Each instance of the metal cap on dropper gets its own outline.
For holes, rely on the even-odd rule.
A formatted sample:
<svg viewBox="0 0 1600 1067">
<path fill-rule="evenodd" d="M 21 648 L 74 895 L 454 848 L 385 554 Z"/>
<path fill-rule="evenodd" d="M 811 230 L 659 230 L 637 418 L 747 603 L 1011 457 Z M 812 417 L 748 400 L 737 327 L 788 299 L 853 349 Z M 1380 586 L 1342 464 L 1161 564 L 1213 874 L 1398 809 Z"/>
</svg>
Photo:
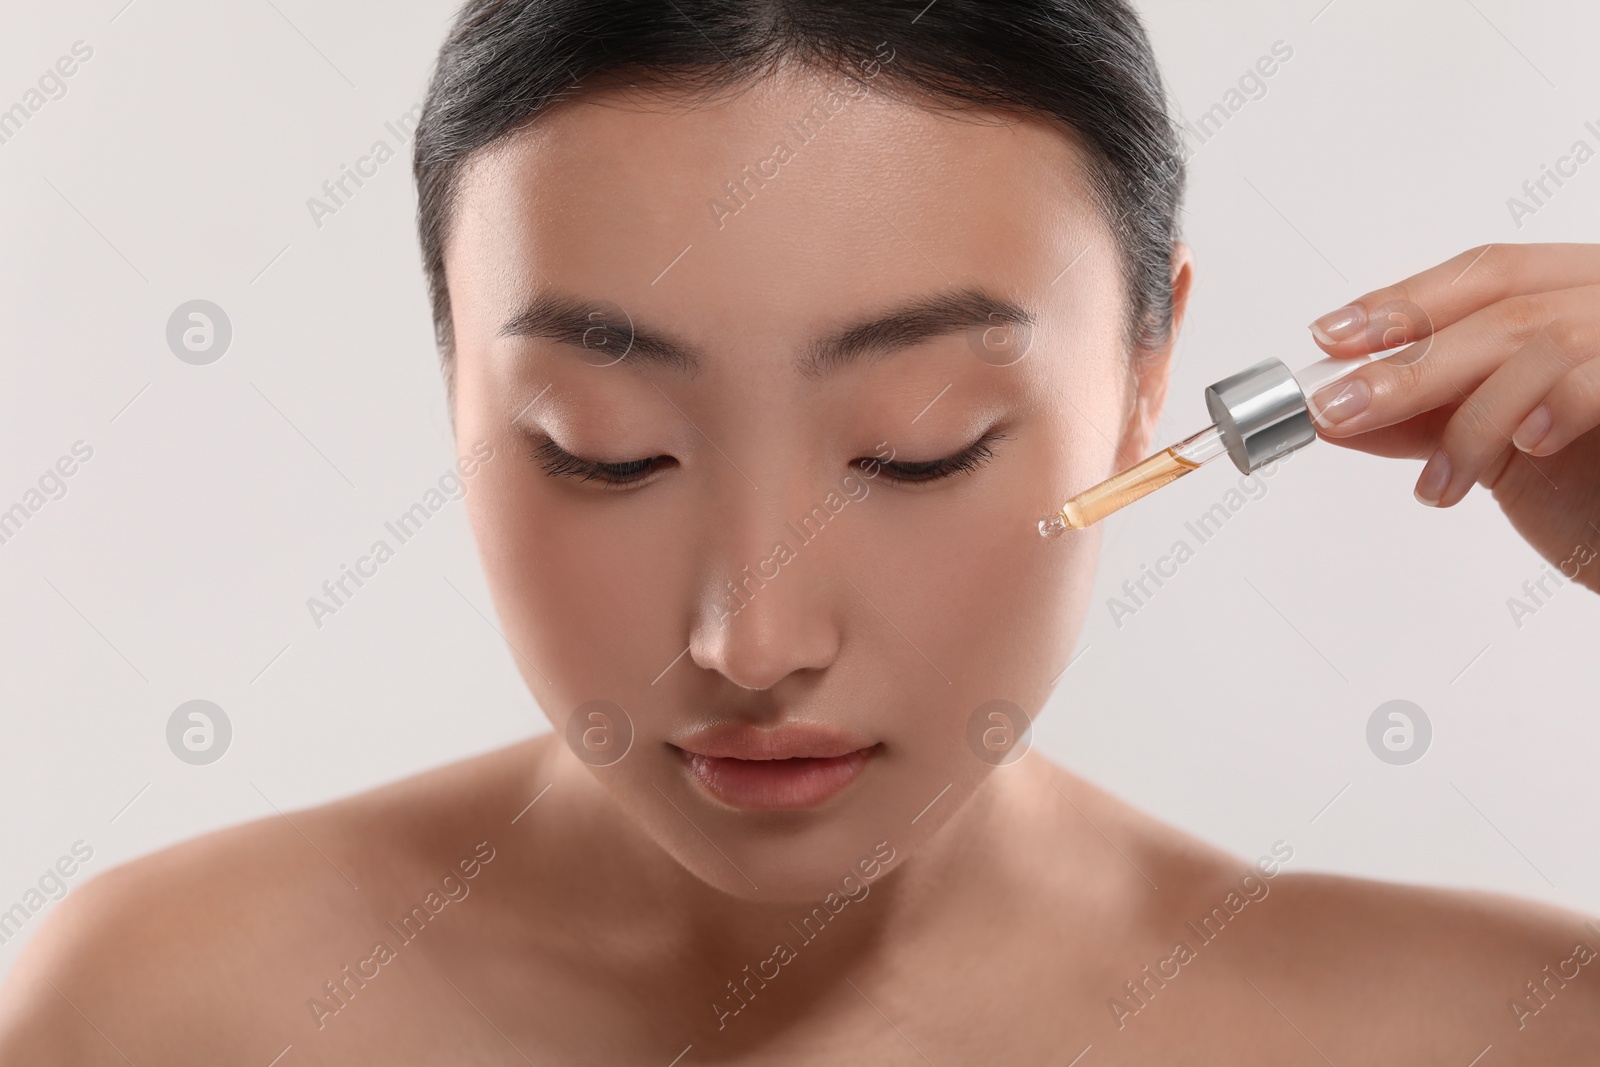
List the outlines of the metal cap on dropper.
<svg viewBox="0 0 1600 1067">
<path fill-rule="evenodd" d="M 1204 399 L 1230 457 L 1240 472 L 1248 474 L 1272 460 L 1312 442 L 1317 436 L 1305 394 L 1296 376 L 1281 360 L 1270 358 L 1206 387 Z"/>
<path fill-rule="evenodd" d="M 1309 397 L 1358 368 L 1387 354 L 1381 352 L 1345 357 L 1329 357 L 1292 372 L 1278 359 L 1268 359 L 1210 385 L 1204 395 L 1215 424 L 1076 495 L 1055 512 L 1038 521 L 1040 536 L 1053 537 L 1069 529 L 1082 530 L 1226 452 L 1241 472 L 1247 475 L 1269 463 L 1316 440 L 1317 433 Z"/>
</svg>

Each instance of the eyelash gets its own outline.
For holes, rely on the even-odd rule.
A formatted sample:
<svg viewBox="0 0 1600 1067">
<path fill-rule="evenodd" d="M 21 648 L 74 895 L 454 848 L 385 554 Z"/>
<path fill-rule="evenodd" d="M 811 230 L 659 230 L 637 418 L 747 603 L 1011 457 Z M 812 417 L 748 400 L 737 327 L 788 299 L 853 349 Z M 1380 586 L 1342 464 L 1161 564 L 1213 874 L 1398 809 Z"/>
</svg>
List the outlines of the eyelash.
<svg viewBox="0 0 1600 1067">
<path fill-rule="evenodd" d="M 904 462 L 879 462 L 879 469 L 893 481 L 903 484 L 924 484 L 974 471 L 985 465 L 993 456 L 991 445 L 1007 438 L 1002 434 L 987 431 L 975 442 L 954 455 L 930 461 Z M 864 467 L 873 461 L 870 457 L 853 461 L 855 466 Z"/>
<path fill-rule="evenodd" d="M 583 481 L 597 481 L 609 489 L 623 488 L 642 481 L 657 470 L 677 463 L 669 456 L 660 456 L 621 463 L 605 463 L 582 459 L 563 450 L 551 439 L 545 438 L 530 450 L 529 455 L 551 477 L 571 477 Z M 987 432 L 971 445 L 953 455 L 929 461 L 879 461 L 872 457 L 863 457 L 852 461 L 851 466 L 864 470 L 876 463 L 879 471 L 896 483 L 910 485 L 925 484 L 977 470 L 993 457 L 992 444 L 1007 438 L 1003 434 Z"/>
<path fill-rule="evenodd" d="M 610 488 L 619 488 L 641 481 L 655 470 L 657 461 L 675 462 L 669 457 L 661 456 L 621 463 L 604 463 L 581 459 L 563 450 L 551 439 L 545 438 L 530 450 L 529 455 L 549 475 L 555 477 L 572 477 L 582 481 L 596 480 Z"/>
</svg>

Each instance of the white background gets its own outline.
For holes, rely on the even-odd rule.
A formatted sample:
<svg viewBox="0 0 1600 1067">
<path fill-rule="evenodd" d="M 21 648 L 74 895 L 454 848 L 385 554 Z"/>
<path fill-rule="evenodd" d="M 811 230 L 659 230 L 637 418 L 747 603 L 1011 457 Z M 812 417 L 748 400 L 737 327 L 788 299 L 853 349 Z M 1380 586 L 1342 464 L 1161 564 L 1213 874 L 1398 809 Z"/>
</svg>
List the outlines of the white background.
<svg viewBox="0 0 1600 1067">
<path fill-rule="evenodd" d="M 448 469 L 452 455 L 415 238 L 408 147 L 318 229 L 305 203 L 418 102 L 453 4 L 155 0 L 6 4 L 0 37 L 0 108 L 9 107 L 79 39 L 95 54 L 0 152 L 0 510 L 12 505 L 79 439 L 95 454 L 0 553 L 0 910 L 10 906 L 80 838 L 96 855 L 75 880 L 213 828 L 331 799 L 547 729 L 485 616 L 491 610 L 460 503 L 449 505 L 319 631 L 304 603 Z M 1115 625 L 1105 601 L 1162 554 L 1241 477 L 1223 460 L 1112 519 L 1086 634 L 1035 734 L 1043 752 L 1162 818 L 1250 857 L 1282 837 L 1297 849 L 1291 868 L 1493 889 L 1600 911 L 1600 717 L 1595 699 L 1600 598 L 1569 585 L 1518 628 L 1506 602 L 1546 569 L 1480 489 L 1444 513 L 1411 499 L 1419 464 L 1379 460 L 1318 443 L 1297 454 L 1135 615 Z M 1184 226 L 1200 270 L 1162 434 L 1173 441 L 1204 424 L 1203 386 L 1267 355 L 1297 366 L 1317 358 L 1304 325 L 1350 298 L 1486 241 L 1600 241 L 1600 161 L 1591 162 L 1519 230 L 1505 201 L 1600 122 L 1599 7 L 1579 0 L 1528 5 L 1505 0 L 1297 0 L 1279 4 L 1166 2 L 1142 5 L 1178 111 L 1197 118 L 1281 39 L 1295 54 L 1193 159 Z M 234 723 L 233 748 L 209 768 L 181 764 L 165 746 L 167 716 L 197 696 L 220 703 Z M 178 362 L 164 341 L 168 314 L 195 297 L 218 302 L 233 320 L 233 347 L 211 367 Z M 1416 701 L 1434 723 L 1432 749 L 1412 766 L 1385 766 L 1366 747 L 1367 716 L 1395 697 Z M 0 971 L 13 963 L 25 935 L 0 948 Z"/>
</svg>

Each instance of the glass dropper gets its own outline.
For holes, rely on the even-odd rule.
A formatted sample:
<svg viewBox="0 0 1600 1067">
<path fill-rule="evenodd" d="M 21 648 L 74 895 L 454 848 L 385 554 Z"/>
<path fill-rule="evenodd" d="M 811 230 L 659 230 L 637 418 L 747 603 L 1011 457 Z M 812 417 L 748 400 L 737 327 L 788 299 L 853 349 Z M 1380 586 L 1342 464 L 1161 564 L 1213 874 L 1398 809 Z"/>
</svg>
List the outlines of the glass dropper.
<svg viewBox="0 0 1600 1067">
<path fill-rule="evenodd" d="M 1081 530 L 1226 453 L 1244 475 L 1317 439 L 1307 396 L 1388 352 L 1349 358 L 1326 358 L 1292 373 L 1281 360 L 1269 359 L 1207 387 L 1204 398 L 1215 423 L 1069 499 L 1057 512 L 1038 521 L 1040 536 L 1055 537 L 1068 529 Z"/>
</svg>

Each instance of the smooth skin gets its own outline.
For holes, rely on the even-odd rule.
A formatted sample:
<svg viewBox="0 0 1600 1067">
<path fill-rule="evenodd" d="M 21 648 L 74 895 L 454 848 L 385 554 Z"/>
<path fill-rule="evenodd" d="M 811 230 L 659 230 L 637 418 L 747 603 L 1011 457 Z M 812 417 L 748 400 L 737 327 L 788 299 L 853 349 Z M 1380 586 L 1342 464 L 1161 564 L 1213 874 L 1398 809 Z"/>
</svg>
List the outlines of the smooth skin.
<svg viewBox="0 0 1600 1067">
<path fill-rule="evenodd" d="M 1431 890 L 1301 872 L 1291 842 L 1262 842 L 1262 860 L 1230 856 L 1159 823 L 1034 753 L 995 768 L 968 744 L 974 711 L 998 698 L 1037 712 L 1077 641 L 1097 558 L 1097 531 L 1046 543 L 1033 524 L 1061 500 L 1147 453 L 1164 397 L 1172 342 L 1131 361 L 1115 241 L 1092 200 L 1075 138 L 1037 119 L 945 113 L 876 92 L 853 97 L 729 218 L 706 206 L 841 77 L 789 66 L 733 96 L 672 101 L 611 89 L 559 107 L 472 163 L 446 258 L 455 319 L 457 452 L 494 449 L 466 499 L 510 653 L 555 732 L 331 804 L 231 828 L 123 865 L 72 890 L 30 942 L 0 995 L 0 1064 L 503 1064 L 1470 1064 L 1581 1063 L 1600 1036 L 1600 960 L 1550 991 L 1521 1026 L 1508 1001 L 1600 935 L 1572 912 L 1483 893 Z M 673 745 L 707 724 L 804 722 L 846 729 L 881 748 L 859 781 L 812 811 L 751 813 L 721 804 L 694 783 Z M 803 360 L 842 328 L 975 287 L 1028 309 L 1033 319 L 1019 360 L 984 359 L 991 322 L 880 330 L 862 360 L 809 374 Z M 612 332 L 505 330 L 534 294 L 559 292 L 622 310 L 636 333 L 693 353 L 698 366 L 604 357 Z M 894 457 L 730 617 L 725 585 L 771 552 L 774 540 L 886 443 Z M 600 698 L 624 708 L 633 734 L 625 757 L 598 767 L 564 741 L 574 710 Z M 638 482 L 615 487 L 548 469 L 550 442 L 588 463 L 654 462 Z M 735 1015 L 725 999 L 783 940 L 799 947 Z M 988 437 L 983 455 L 946 477 L 918 480 L 928 467 Z M 1171 260 L 1180 318 L 1194 271 L 1182 246 Z M 420 902 L 431 917 L 408 943 L 388 926 Z M 829 895 L 870 855 L 879 859 L 847 903 Z M 1392 385 L 1375 409 L 1403 421 L 1409 392 Z M 821 903 L 831 916 L 811 941 L 793 927 Z M 1207 944 L 1187 928 L 1221 909 L 1223 932 Z M 1557 535 L 1577 519 L 1544 509 Z M 1167 964 L 1182 939 L 1194 958 Z"/>
</svg>

